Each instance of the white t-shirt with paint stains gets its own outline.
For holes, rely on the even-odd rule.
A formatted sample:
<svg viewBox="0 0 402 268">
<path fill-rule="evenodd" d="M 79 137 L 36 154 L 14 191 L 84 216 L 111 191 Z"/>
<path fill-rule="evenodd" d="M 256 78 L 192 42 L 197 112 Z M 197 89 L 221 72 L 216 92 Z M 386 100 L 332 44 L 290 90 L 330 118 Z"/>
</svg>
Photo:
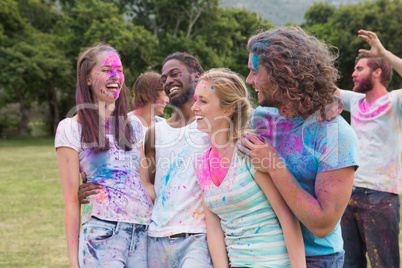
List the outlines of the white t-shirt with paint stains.
<svg viewBox="0 0 402 268">
<path fill-rule="evenodd" d="M 355 175 L 354 184 L 356 186 L 381 191 L 400 194 L 402 190 L 402 170 L 401 163 L 402 141 L 402 88 L 379 98 L 370 104 L 366 101 L 365 94 L 355 92 L 351 91 L 341 90 L 341 97 L 345 110 L 351 112 L 351 124 L 356 132 L 359 139 L 359 146 L 360 150 L 359 159 L 360 166 Z"/>
<path fill-rule="evenodd" d="M 148 235 L 152 237 L 163 237 L 181 233 L 206 233 L 206 228 L 205 217 L 202 205 L 202 192 L 195 172 L 194 161 L 198 156 L 206 151 L 210 147 L 208 135 L 198 130 L 196 121 L 182 128 L 171 128 L 165 120 L 155 125 L 155 161 L 156 166 L 155 183 L 156 198 L 150 224 Z"/>
<path fill-rule="evenodd" d="M 90 203 L 84 205 L 81 223 L 87 222 L 93 216 L 97 217 L 104 220 L 125 222 L 148 225 L 150 223 L 150 219 L 152 208 L 152 201 L 148 194 L 144 188 L 139 176 L 139 171 L 140 151 L 139 147 L 143 140 L 142 128 L 140 123 L 135 121 L 130 121 L 132 128 L 134 138 L 136 142 L 131 151 L 125 151 L 119 148 L 114 140 L 113 135 L 106 134 L 106 138 L 110 141 L 110 149 L 104 152 L 94 153 L 90 146 L 81 142 L 81 124 L 71 118 L 66 118 L 59 123 L 57 130 L 55 141 L 55 148 L 62 147 L 68 147 L 73 149 L 78 152 L 80 171 L 86 173 L 88 181 L 104 186 L 100 193 L 89 197 Z"/>
</svg>

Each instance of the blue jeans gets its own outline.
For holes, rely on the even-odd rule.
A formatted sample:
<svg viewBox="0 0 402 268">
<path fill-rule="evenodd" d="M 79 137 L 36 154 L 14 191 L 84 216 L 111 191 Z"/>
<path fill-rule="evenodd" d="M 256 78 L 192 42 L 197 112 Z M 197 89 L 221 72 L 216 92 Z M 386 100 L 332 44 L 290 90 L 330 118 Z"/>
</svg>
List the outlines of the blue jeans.
<svg viewBox="0 0 402 268">
<path fill-rule="evenodd" d="M 183 268 L 204 268 L 213 267 L 207 244 L 206 234 L 188 235 L 188 234 L 184 237 L 175 238 L 165 237 L 148 237 L 148 245 L 149 267 L 152 268 L 172 267 Z"/>
<path fill-rule="evenodd" d="M 80 235 L 79 246 L 79 261 L 80 267 L 135 267 L 148 268 L 147 245 L 147 238 L 148 226 L 122 222 L 105 221 L 92 216 L 89 221 L 83 224 Z"/>
<path fill-rule="evenodd" d="M 351 198 L 341 221 L 342 233 L 344 241 L 345 257 L 345 267 L 367 267 L 366 252 L 367 252 L 372 267 L 388 267 L 386 268 L 400 267 L 399 240 L 400 202 L 399 195 L 395 194 L 358 187 L 354 187 Z"/>
<path fill-rule="evenodd" d="M 306 260 L 307 268 L 342 268 L 344 263 L 344 255 L 345 255 L 344 251 L 336 253 L 330 255 L 314 256 L 306 256 Z"/>
</svg>

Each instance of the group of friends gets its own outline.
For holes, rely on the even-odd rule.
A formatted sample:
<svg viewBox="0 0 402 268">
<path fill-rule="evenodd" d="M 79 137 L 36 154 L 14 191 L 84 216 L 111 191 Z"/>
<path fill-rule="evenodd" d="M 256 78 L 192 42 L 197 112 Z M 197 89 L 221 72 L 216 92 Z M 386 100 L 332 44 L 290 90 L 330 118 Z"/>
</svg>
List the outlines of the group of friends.
<svg viewBox="0 0 402 268">
<path fill-rule="evenodd" d="M 134 84 L 134 111 L 129 112 L 122 64 L 118 52 L 108 44 L 97 44 L 82 51 L 77 62 L 76 115 L 59 122 L 55 143 L 65 207 L 65 227 L 70 267 L 367 267 L 366 252 L 372 267 L 399 267 L 399 197 L 402 187 L 401 160 L 402 90 L 386 91 L 392 77 L 392 67 L 402 76 L 402 60 L 384 48 L 376 34 L 362 29 L 357 35 L 371 46 L 370 50 L 361 49 L 352 76 L 354 84 L 353 91 L 337 89 L 336 83 L 340 75 L 334 65 L 337 56 L 330 47 L 299 28 L 285 27 L 260 32 L 250 37 L 247 45 L 249 52 L 248 68 L 250 72 L 246 80 L 258 93 L 259 106 L 253 111 L 249 102 L 247 87 L 239 75 L 227 69 L 219 68 L 205 71 L 195 57 L 187 53 L 177 52 L 167 56 L 162 65 L 161 74 L 150 72 L 141 75 Z M 351 112 L 351 126 L 339 115 L 342 108 Z M 168 120 L 161 117 L 167 104 L 175 111 Z M 80 185 L 80 175 L 87 182 Z"/>
</svg>

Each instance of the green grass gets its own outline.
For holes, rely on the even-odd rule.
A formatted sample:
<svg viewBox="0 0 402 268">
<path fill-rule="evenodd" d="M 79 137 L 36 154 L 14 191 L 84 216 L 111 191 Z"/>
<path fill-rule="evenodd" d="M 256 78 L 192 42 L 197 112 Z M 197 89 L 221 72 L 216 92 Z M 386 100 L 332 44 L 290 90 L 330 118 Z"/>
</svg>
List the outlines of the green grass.
<svg viewBox="0 0 402 268">
<path fill-rule="evenodd" d="M 63 218 L 63 201 L 59 179 L 53 138 L 40 138 L 36 137 L 18 138 L 14 137 L 7 140 L 0 140 L 0 252 L 0 267 L 68 267 L 67 249 L 65 240 Z"/>
<path fill-rule="evenodd" d="M 53 137 L 41 137 L 13 137 L 7 140 L 0 140 L 0 267 L 68 267 L 67 249 L 64 232 L 63 213 L 64 207 L 59 178 Z M 402 241 L 401 232 L 399 241 Z"/>
</svg>

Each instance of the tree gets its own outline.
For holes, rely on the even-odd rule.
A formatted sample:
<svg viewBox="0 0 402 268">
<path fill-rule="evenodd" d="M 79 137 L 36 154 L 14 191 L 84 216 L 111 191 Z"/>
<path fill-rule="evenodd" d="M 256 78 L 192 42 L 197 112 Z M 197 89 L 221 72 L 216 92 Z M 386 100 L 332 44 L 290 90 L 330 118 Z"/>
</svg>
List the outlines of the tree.
<svg viewBox="0 0 402 268">
<path fill-rule="evenodd" d="M 336 9 L 335 7 L 328 4 L 329 3 L 324 3 L 318 2 L 320 3 L 314 3 L 306 12 L 304 16 L 306 21 L 306 25 L 321 24 L 327 23 L 330 17 L 332 16 Z"/>
<path fill-rule="evenodd" d="M 218 0 L 179 0 L 175 1 L 161 0 L 89 0 L 85 1 L 67 0 L 23 0 L 19 1 L 7 0 L 0 0 L 0 64 L 4 74 L 0 79 L 2 85 L 0 89 L 1 105 L 5 100 L 20 103 L 21 118 L 20 125 L 20 134 L 26 134 L 31 102 L 47 103 L 49 108 L 49 132 L 54 133 L 58 122 L 75 104 L 74 95 L 76 79 L 74 73 L 77 58 L 81 49 L 97 42 L 109 43 L 119 51 L 125 68 L 126 84 L 131 86 L 140 73 L 149 70 L 160 70 L 163 59 L 169 54 L 178 51 L 190 52 L 199 59 L 205 69 L 216 67 L 228 67 L 240 73 L 245 77 L 248 73 L 247 63 L 248 53 L 246 46 L 248 37 L 258 28 L 268 28 L 273 26 L 269 22 L 263 21 L 254 13 L 243 10 L 219 8 Z"/>
<path fill-rule="evenodd" d="M 50 113 L 50 129 L 54 134 L 58 121 L 58 113 L 56 87 L 64 81 L 63 77 L 69 73 L 68 63 L 61 52 L 54 45 L 53 39 L 56 38 L 50 34 L 40 32 L 32 27 L 33 22 L 21 16 L 19 6 L 15 2 L 1 0 L 2 12 L 0 13 L 2 29 L 8 29 L 1 32 L 0 55 L 0 65 L 2 69 L 2 74 L 0 81 L 4 88 L 5 94 L 9 100 L 18 102 L 20 106 L 21 119 L 18 126 L 20 135 L 28 135 L 29 110 L 32 102 L 37 101 L 40 103 L 46 101 L 49 103 Z M 33 2 L 34 5 L 41 3 Z M 7 31 L 11 29 L 15 31 Z"/>
<path fill-rule="evenodd" d="M 97 1 L 79 1 L 72 7 L 69 5 L 65 12 L 69 15 L 64 16 L 62 20 L 58 21 L 55 32 L 60 37 L 61 41 L 60 45 L 65 52 L 72 65 L 74 67 L 81 48 L 86 47 L 94 43 L 99 42 L 109 43 L 120 52 L 126 77 L 126 84 L 130 86 L 141 72 L 156 66 L 158 62 L 157 52 L 158 42 L 158 38 L 155 36 L 142 25 L 134 25 L 133 23 L 125 21 L 124 17 L 116 3 L 112 3 Z M 75 103 L 73 98 L 69 98 L 70 108 Z M 73 94 L 68 95 L 73 96 Z"/>
<path fill-rule="evenodd" d="M 351 89 L 353 85 L 351 77 L 355 64 L 354 60 L 356 57 L 360 48 L 368 48 L 369 46 L 366 42 L 356 37 L 359 29 L 370 30 L 376 32 L 385 47 L 397 55 L 402 56 L 402 30 L 400 26 L 402 22 L 402 2 L 397 0 L 377 0 L 351 5 L 347 5 L 334 9 L 332 14 L 325 5 L 313 5 L 305 14 L 309 14 L 311 23 L 303 25 L 304 29 L 314 34 L 318 37 L 335 46 L 339 49 L 339 59 L 338 68 L 341 73 L 341 78 L 339 82 L 339 87 L 347 89 Z M 393 80 L 388 88 L 393 89 L 400 88 L 402 80 L 400 76 L 394 76 Z M 324 21 L 320 16 L 312 18 L 312 14 L 330 14 Z"/>
</svg>

